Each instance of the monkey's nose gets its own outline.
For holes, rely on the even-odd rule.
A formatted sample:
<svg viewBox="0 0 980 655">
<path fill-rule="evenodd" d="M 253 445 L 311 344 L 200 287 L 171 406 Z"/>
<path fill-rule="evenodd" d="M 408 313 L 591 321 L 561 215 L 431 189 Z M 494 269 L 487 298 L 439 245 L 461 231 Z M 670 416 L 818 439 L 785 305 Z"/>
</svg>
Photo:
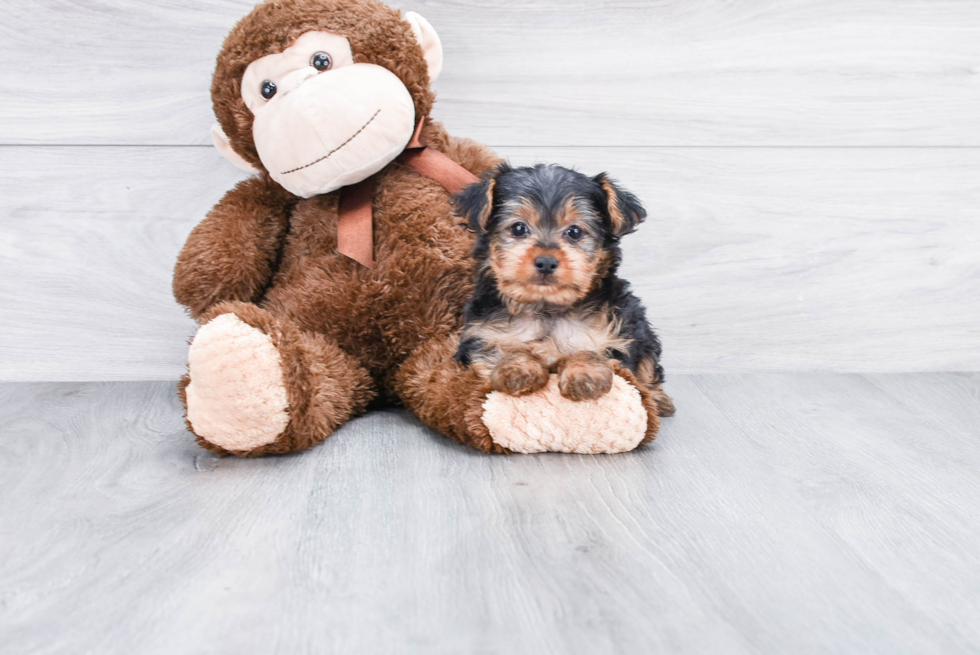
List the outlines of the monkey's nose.
<svg viewBox="0 0 980 655">
<path fill-rule="evenodd" d="M 534 261 L 534 266 L 539 273 L 546 276 L 552 274 L 558 267 L 559 263 L 555 257 L 547 255 L 543 255 L 537 257 Z"/>
<path fill-rule="evenodd" d="M 317 70 L 311 66 L 308 66 L 292 72 L 285 76 L 280 82 L 278 86 L 280 96 L 284 95 L 296 89 L 306 80 L 319 74 Z"/>
</svg>

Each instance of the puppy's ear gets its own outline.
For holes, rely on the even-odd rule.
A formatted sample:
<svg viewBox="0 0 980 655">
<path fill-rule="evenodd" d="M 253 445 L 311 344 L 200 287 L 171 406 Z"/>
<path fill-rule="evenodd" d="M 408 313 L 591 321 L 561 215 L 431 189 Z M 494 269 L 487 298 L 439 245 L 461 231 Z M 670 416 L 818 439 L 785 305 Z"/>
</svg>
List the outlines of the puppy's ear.
<svg viewBox="0 0 980 655">
<path fill-rule="evenodd" d="M 632 233 L 647 216 L 646 211 L 636 196 L 620 187 L 603 172 L 592 179 L 599 185 L 604 199 L 605 209 L 608 215 L 612 232 L 616 237 Z"/>
<path fill-rule="evenodd" d="M 469 185 L 453 198 L 457 215 L 466 220 L 465 224 L 468 229 L 478 234 L 484 234 L 493 209 L 494 193 L 497 180 L 500 175 L 510 170 L 509 164 L 504 163 L 492 170 L 480 181 Z"/>
</svg>

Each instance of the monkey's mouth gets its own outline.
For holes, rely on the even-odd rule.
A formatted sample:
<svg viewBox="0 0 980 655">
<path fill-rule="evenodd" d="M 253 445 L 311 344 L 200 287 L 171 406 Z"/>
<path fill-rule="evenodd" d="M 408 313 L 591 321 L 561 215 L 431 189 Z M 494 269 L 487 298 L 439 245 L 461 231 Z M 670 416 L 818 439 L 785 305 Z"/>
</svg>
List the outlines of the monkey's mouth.
<svg viewBox="0 0 980 655">
<path fill-rule="evenodd" d="M 345 141 L 325 155 L 307 164 L 290 170 L 284 171 L 279 174 L 284 175 L 306 169 L 327 159 L 350 143 L 372 123 L 377 117 L 381 113 L 381 109 L 378 109 L 367 122 Z"/>
</svg>

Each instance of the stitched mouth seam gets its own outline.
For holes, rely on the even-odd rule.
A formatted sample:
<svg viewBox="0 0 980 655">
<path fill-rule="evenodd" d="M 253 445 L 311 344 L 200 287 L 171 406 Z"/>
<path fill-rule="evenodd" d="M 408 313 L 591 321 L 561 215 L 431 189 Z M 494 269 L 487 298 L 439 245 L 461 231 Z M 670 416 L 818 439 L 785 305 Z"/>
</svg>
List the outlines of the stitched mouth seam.
<svg viewBox="0 0 980 655">
<path fill-rule="evenodd" d="M 288 174 L 299 171 L 314 165 L 328 158 L 348 144 L 365 129 L 369 125 L 373 122 L 382 109 L 378 109 L 375 113 L 365 124 L 344 142 L 325 155 L 314 161 L 303 166 L 280 173 L 282 175 Z"/>
</svg>

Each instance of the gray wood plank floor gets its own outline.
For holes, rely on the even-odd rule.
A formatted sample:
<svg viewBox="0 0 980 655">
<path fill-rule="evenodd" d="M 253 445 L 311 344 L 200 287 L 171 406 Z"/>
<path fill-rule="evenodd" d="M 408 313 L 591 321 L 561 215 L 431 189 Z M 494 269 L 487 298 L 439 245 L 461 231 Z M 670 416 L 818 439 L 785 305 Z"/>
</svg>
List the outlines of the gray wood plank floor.
<svg viewBox="0 0 980 655">
<path fill-rule="evenodd" d="M 980 375 L 745 374 L 721 376 L 672 376 L 668 385 L 680 408 L 652 447 L 619 456 L 484 456 L 440 439 L 400 410 L 376 412 L 356 420 L 322 445 L 303 454 L 257 460 L 219 459 L 195 446 L 183 426 L 172 382 L 0 384 L 0 653 L 112 652 L 315 653 L 976 653 L 980 647 Z"/>
</svg>

